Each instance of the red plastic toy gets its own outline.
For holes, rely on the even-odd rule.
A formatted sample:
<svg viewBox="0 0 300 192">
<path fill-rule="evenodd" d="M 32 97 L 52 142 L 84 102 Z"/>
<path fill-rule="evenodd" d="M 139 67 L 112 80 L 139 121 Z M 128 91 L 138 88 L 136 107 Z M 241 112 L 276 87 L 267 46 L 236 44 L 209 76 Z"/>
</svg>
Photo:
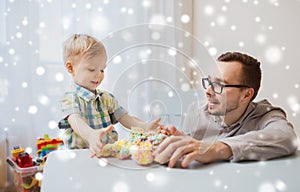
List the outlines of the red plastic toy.
<svg viewBox="0 0 300 192">
<path fill-rule="evenodd" d="M 22 148 L 19 146 L 14 146 L 12 150 L 11 149 L 12 159 L 20 168 L 24 168 L 33 166 L 33 164 L 32 157 L 26 152 L 24 152 L 24 148 Z"/>
</svg>

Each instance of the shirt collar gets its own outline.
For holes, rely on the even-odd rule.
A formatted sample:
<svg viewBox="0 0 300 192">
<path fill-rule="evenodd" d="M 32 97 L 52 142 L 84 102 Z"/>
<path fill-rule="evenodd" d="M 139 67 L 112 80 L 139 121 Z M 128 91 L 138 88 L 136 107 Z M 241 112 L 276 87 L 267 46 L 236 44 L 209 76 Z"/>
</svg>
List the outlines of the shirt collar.
<svg viewBox="0 0 300 192">
<path fill-rule="evenodd" d="M 94 100 L 98 98 L 99 96 L 98 90 L 96 94 L 92 92 L 87 89 L 76 84 L 74 84 L 75 90 L 75 91 L 79 97 L 80 97 L 87 101 Z"/>
<path fill-rule="evenodd" d="M 222 120 L 220 116 L 213 116 L 214 122 L 216 122 L 220 124 L 222 128 L 227 129 L 232 129 L 240 125 L 249 114 L 254 110 L 255 106 L 253 102 L 250 102 L 245 112 L 241 118 L 236 122 L 231 125 L 229 125 L 229 126 L 225 124 Z M 208 105 L 207 104 L 206 110 L 208 109 Z"/>
<path fill-rule="evenodd" d="M 252 112 L 255 108 L 255 104 L 252 102 L 250 102 L 247 107 L 244 113 L 240 119 L 236 122 L 233 124 L 229 126 L 225 125 L 222 125 L 226 128 L 231 127 L 233 128 L 238 126 L 243 123 L 243 122 L 247 117 L 251 112 L 252 114 Z"/>
</svg>

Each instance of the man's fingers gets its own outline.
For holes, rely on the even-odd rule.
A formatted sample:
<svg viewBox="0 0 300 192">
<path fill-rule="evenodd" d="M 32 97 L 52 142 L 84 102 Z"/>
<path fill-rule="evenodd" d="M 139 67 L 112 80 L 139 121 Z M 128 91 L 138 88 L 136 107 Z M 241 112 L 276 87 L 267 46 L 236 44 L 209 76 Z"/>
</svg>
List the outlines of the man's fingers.
<svg viewBox="0 0 300 192">
<path fill-rule="evenodd" d="M 168 166 L 172 168 L 173 167 L 174 167 L 177 161 L 185 154 L 185 150 L 183 150 L 187 147 L 186 146 L 182 146 L 182 147 L 177 148 L 170 158 L 170 160 Z"/>
<path fill-rule="evenodd" d="M 185 155 L 181 163 L 181 166 L 185 168 L 186 167 L 194 160 L 196 160 L 199 155 L 198 151 L 194 151 L 190 153 L 186 155 Z"/>
<path fill-rule="evenodd" d="M 195 152 L 195 148 L 194 144 L 190 143 L 190 139 L 188 142 L 185 142 L 185 145 L 182 145 L 176 149 L 176 150 L 172 155 L 170 159 L 169 166 L 169 167 L 173 167 L 179 159 L 187 154 L 189 155 Z M 188 158 L 191 158 L 186 160 L 188 161 L 187 163 L 191 162 L 191 161 L 195 159 L 192 159 L 197 157 L 195 156 L 191 156 Z M 197 155 L 198 153 L 196 149 Z"/>
<path fill-rule="evenodd" d="M 171 135 L 174 135 L 175 134 L 177 130 L 175 126 L 173 125 L 169 125 L 167 128 Z"/>
<path fill-rule="evenodd" d="M 157 162 L 163 163 L 168 162 L 171 158 L 172 162 L 175 162 L 182 156 L 181 151 L 183 149 L 187 146 L 190 141 L 191 138 L 185 137 L 185 138 L 180 136 L 176 137 L 174 136 L 172 136 L 168 138 L 159 145 L 159 147 L 155 153 L 155 158 Z"/>
<path fill-rule="evenodd" d="M 166 147 L 173 142 L 176 141 L 176 140 L 177 139 L 172 136 L 169 137 L 164 140 L 163 141 L 156 150 L 155 149 L 154 155 L 158 154 L 165 150 Z"/>
</svg>

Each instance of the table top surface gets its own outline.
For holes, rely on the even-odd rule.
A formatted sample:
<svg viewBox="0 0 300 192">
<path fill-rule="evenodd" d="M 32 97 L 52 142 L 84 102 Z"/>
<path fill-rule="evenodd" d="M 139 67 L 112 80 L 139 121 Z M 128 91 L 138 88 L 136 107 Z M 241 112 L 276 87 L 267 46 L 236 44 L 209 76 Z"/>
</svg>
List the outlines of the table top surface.
<svg viewBox="0 0 300 192">
<path fill-rule="evenodd" d="M 219 162 L 208 164 L 203 164 L 196 162 L 192 162 L 188 168 L 184 169 L 179 167 L 169 168 L 163 165 L 153 164 L 149 166 L 143 166 L 137 165 L 133 160 L 119 160 L 116 158 L 90 158 L 89 150 L 63 150 L 51 152 L 44 167 L 41 191 L 45 192 L 62 191 L 66 192 L 71 191 L 90 191 L 88 192 L 98 191 L 112 192 L 159 191 L 244 191 L 272 192 L 279 191 L 300 191 L 300 184 L 299 180 L 300 174 L 300 150 L 295 155 L 267 161 L 251 161 L 238 163 L 224 162 Z"/>
</svg>

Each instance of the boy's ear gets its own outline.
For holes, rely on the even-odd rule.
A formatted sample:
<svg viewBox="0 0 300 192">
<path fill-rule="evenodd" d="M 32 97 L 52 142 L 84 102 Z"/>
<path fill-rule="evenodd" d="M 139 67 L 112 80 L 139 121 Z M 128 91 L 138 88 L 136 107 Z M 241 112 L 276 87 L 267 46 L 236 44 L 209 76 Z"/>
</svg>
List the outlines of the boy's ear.
<svg viewBox="0 0 300 192">
<path fill-rule="evenodd" d="M 67 61 L 65 64 L 65 66 L 69 73 L 73 73 L 73 69 L 74 71 L 73 66 L 73 65 L 71 61 Z"/>
</svg>

